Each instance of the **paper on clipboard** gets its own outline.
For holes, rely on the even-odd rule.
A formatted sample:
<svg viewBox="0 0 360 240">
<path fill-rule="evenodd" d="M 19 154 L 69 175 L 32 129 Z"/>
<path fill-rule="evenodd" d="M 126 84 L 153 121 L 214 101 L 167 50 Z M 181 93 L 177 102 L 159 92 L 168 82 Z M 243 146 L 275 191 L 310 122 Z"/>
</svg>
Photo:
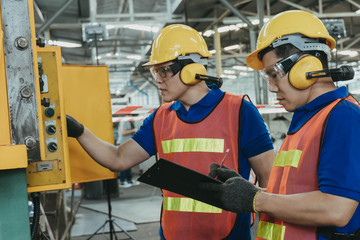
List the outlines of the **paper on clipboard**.
<svg viewBox="0 0 360 240">
<path fill-rule="evenodd" d="M 218 184 L 222 184 L 222 182 L 213 178 L 180 165 L 164 159 L 159 159 L 158 161 L 139 177 L 138 181 L 154 186 L 188 197 L 192 198 L 217 207 L 222 208 L 222 205 L 219 199 L 215 197 L 213 193 L 199 187 L 199 183 L 212 182 Z"/>
</svg>

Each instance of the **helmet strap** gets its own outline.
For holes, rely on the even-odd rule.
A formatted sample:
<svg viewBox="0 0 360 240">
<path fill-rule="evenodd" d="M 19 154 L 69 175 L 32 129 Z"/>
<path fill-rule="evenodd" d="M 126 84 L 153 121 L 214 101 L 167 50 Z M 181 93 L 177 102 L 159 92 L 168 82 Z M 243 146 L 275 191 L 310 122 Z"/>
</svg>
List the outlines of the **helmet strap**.
<svg viewBox="0 0 360 240">
<path fill-rule="evenodd" d="M 208 62 L 208 58 L 201 57 L 201 55 L 196 53 L 189 53 L 191 54 L 187 54 L 183 56 L 183 55 L 178 56 L 177 60 L 181 61 L 184 60 L 189 60 L 189 59 L 193 61 L 190 63 L 199 63 L 205 66 L 207 66 Z"/>
</svg>

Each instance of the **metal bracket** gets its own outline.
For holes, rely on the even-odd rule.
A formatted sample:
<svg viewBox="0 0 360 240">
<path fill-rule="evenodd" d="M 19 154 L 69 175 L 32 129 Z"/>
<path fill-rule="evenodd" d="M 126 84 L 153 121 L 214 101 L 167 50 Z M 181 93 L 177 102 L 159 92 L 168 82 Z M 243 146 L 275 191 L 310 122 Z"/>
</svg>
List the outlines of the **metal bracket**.
<svg viewBox="0 0 360 240">
<path fill-rule="evenodd" d="M 7 0 L 1 2 L 1 12 L 4 36 L 4 47 L 6 70 L 7 85 L 9 105 L 12 144 L 16 145 L 23 144 L 27 146 L 28 161 L 37 161 L 41 160 L 40 154 L 39 131 L 37 110 L 36 93 L 34 70 L 33 52 L 29 14 L 28 0 Z"/>
</svg>

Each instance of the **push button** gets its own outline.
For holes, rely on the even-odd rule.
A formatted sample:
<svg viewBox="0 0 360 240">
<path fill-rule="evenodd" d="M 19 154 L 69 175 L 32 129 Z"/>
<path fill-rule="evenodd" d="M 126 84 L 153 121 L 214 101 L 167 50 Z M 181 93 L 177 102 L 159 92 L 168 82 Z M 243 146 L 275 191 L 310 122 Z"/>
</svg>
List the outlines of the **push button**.
<svg viewBox="0 0 360 240">
<path fill-rule="evenodd" d="M 53 116 L 54 116 L 55 112 L 53 108 L 46 108 L 45 111 L 45 115 L 49 118 Z"/>
</svg>

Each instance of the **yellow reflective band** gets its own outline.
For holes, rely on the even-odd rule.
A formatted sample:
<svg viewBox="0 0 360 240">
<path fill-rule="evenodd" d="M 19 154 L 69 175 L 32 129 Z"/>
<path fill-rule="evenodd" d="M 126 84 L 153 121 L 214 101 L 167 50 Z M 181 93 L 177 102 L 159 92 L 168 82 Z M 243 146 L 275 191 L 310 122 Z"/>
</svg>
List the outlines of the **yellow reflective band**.
<svg viewBox="0 0 360 240">
<path fill-rule="evenodd" d="M 268 240 L 282 240 L 284 239 L 285 231 L 286 226 L 279 225 L 272 223 L 261 221 L 259 223 L 256 237 L 262 238 Z"/>
<path fill-rule="evenodd" d="M 303 151 L 299 150 L 295 149 L 296 150 L 283 151 L 279 152 L 276 156 L 275 160 L 274 161 L 273 167 L 277 166 L 280 167 L 291 166 L 297 168 L 299 163 L 302 152 Z"/>
<path fill-rule="evenodd" d="M 164 153 L 181 152 L 217 152 L 221 153 L 224 152 L 224 139 L 199 138 L 191 138 L 187 139 L 175 139 L 163 141 L 161 142 L 163 150 Z"/>
<path fill-rule="evenodd" d="M 169 211 L 191 212 L 206 213 L 222 213 L 222 209 L 213 206 L 190 198 L 182 198 L 168 197 L 164 197 L 163 200 L 163 209 Z"/>
</svg>

